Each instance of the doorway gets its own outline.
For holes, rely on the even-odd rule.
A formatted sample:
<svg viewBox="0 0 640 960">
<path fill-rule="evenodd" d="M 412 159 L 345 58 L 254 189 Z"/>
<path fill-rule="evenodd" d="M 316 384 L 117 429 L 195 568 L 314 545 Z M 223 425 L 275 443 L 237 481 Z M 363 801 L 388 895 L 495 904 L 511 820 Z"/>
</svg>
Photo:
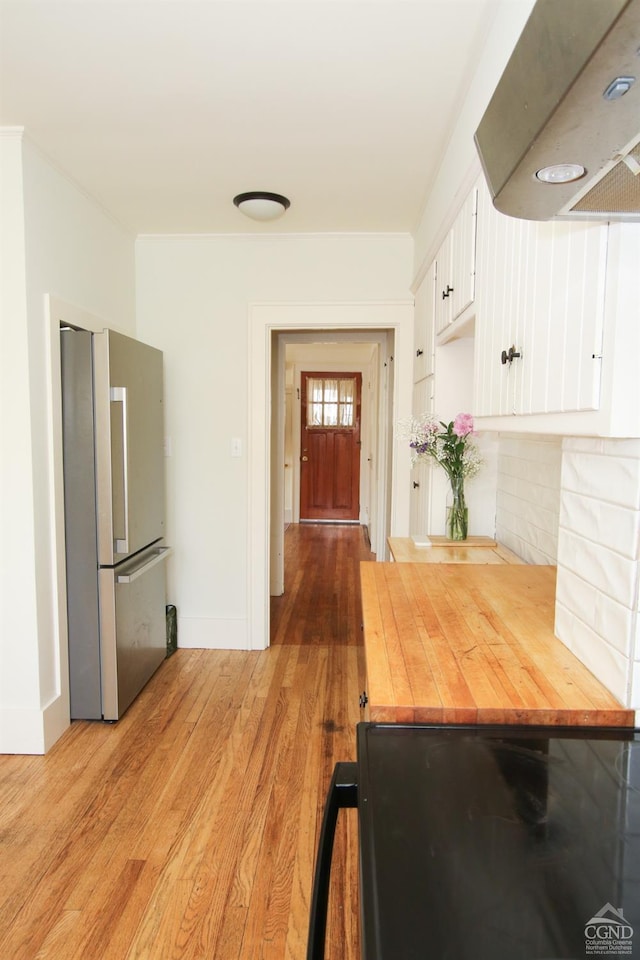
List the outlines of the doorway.
<svg viewBox="0 0 640 960">
<path fill-rule="evenodd" d="M 379 443 L 376 459 L 368 467 L 376 485 L 371 497 L 378 525 L 371 542 L 379 560 L 387 556 L 386 538 L 393 531 L 402 536 L 408 528 L 409 516 L 408 498 L 400 494 L 409 487 L 409 457 L 398 457 L 393 440 L 393 422 L 409 415 L 411 410 L 411 378 L 393 376 L 393 368 L 411 369 L 413 343 L 413 300 L 404 301 L 353 303 L 252 303 L 249 312 L 250 361 L 250 413 L 248 447 L 249 507 L 248 542 L 248 637 L 252 649 L 262 649 L 269 644 L 270 595 L 279 595 L 284 585 L 285 477 L 288 471 L 285 462 L 285 381 L 284 342 L 293 339 L 329 343 L 358 339 L 378 343 L 380 381 L 375 415 L 379 433 Z"/>
<path fill-rule="evenodd" d="M 357 372 L 340 373 L 303 371 L 301 377 L 300 495 L 300 520 L 360 522 L 360 496 L 361 401 L 362 375 Z"/>
</svg>

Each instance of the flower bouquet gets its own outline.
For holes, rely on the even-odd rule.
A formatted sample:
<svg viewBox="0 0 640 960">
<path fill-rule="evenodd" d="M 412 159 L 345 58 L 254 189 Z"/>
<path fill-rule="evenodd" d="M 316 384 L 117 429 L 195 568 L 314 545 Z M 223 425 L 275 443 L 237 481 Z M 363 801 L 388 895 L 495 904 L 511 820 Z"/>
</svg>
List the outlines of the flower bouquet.
<svg viewBox="0 0 640 960">
<path fill-rule="evenodd" d="M 412 455 L 412 463 L 424 460 L 435 461 L 445 470 L 449 478 L 452 496 L 452 502 L 447 511 L 446 536 L 452 540 L 465 540 L 468 532 L 468 512 L 465 501 L 464 488 L 464 480 L 477 474 L 482 464 L 482 460 L 473 438 L 473 417 L 466 413 L 459 413 L 454 420 L 447 424 L 428 415 L 422 415 L 407 421 L 405 427 Z"/>
</svg>

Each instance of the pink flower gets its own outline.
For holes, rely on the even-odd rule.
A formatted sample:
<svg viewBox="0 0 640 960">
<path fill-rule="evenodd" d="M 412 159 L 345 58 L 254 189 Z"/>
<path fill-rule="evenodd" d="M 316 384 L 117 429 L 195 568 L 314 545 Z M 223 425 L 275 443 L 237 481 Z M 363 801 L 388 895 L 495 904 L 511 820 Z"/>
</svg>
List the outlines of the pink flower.
<svg viewBox="0 0 640 960">
<path fill-rule="evenodd" d="M 473 418 L 471 414 L 463 413 L 459 413 L 455 418 L 453 426 L 453 433 L 460 437 L 464 437 L 473 433 Z"/>
</svg>

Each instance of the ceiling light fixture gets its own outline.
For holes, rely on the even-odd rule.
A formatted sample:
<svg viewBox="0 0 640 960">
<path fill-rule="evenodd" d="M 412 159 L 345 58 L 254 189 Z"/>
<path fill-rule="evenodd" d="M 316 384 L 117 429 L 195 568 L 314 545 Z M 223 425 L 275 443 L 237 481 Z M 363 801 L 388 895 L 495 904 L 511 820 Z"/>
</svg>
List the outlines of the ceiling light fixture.
<svg viewBox="0 0 640 960">
<path fill-rule="evenodd" d="M 290 205 L 290 201 L 285 197 L 279 194 L 260 191 L 250 191 L 235 196 L 233 202 L 243 214 L 257 221 L 267 221 L 274 220 L 283 215 Z"/>
<path fill-rule="evenodd" d="M 562 163 L 545 167 L 537 171 L 535 176 L 539 180 L 545 183 L 552 184 L 560 184 L 574 181 L 579 179 L 585 175 L 586 171 L 582 165 L 575 163 Z"/>
</svg>

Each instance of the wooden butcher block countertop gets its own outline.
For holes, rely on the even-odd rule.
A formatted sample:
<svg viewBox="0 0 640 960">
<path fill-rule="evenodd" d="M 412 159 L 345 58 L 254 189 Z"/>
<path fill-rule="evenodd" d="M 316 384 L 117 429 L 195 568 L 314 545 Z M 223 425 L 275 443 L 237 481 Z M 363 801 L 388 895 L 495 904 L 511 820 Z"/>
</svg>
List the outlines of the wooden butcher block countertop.
<svg viewBox="0 0 640 960">
<path fill-rule="evenodd" d="M 429 546 L 417 545 L 409 538 L 387 538 L 392 559 L 397 562 L 448 563 L 490 563 L 494 564 L 511 563 L 521 564 L 525 562 L 507 548 L 492 539 L 484 537 L 470 537 L 463 541 L 457 543 L 444 537 L 431 537 Z"/>
<path fill-rule="evenodd" d="M 360 564 L 367 678 L 368 720 L 384 722 L 634 726 L 634 711 L 625 709 L 553 633 L 556 567 L 531 565 L 388 563 L 364 562 Z"/>
</svg>

